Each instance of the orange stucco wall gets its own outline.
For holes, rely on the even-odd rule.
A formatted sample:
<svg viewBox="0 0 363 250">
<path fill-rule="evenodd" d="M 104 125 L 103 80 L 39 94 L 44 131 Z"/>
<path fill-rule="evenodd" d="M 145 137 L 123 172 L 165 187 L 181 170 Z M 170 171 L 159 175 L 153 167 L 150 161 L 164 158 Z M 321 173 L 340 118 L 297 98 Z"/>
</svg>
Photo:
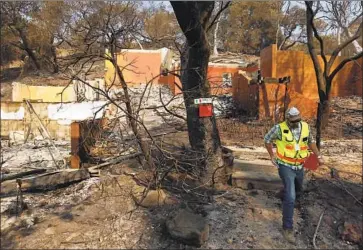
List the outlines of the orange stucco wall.
<svg viewBox="0 0 363 250">
<path fill-rule="evenodd" d="M 272 45 L 261 52 L 261 73 L 263 77 L 279 77 L 290 76 L 292 81 L 288 85 L 287 100 L 288 106 L 297 106 L 301 111 L 303 116 L 307 118 L 315 117 L 317 108 L 318 98 L 317 86 L 315 73 L 312 61 L 309 55 L 299 51 L 277 51 L 276 45 Z M 348 63 L 336 76 L 332 84 L 331 95 L 333 97 L 339 96 L 362 95 L 362 59 Z M 282 118 L 282 113 L 277 110 L 282 111 L 284 103 L 285 91 L 285 87 L 277 84 L 267 84 L 260 87 L 259 96 L 259 117 L 262 119 L 266 117 L 278 118 L 277 115 Z M 335 62 L 332 68 L 333 70 L 343 58 L 338 57 Z"/>
<path fill-rule="evenodd" d="M 245 68 L 239 67 L 235 65 L 228 64 L 220 65 L 214 65 L 212 64 L 208 66 L 207 78 L 210 84 L 211 95 L 215 95 L 232 94 L 234 85 L 233 82 L 235 82 L 238 77 L 239 79 L 238 70 L 242 70 L 250 72 L 256 71 L 258 67 L 256 66 Z M 175 94 L 181 94 L 181 90 L 174 84 L 182 85 L 180 81 L 179 78 L 169 74 L 168 77 L 168 84 L 171 90 Z M 223 75 L 230 72 L 231 76 L 231 87 L 223 87 Z"/>
<path fill-rule="evenodd" d="M 214 95 L 232 94 L 233 90 L 233 82 L 238 76 L 238 71 L 241 70 L 251 72 L 257 70 L 257 66 L 248 68 L 237 67 L 233 65 L 229 66 L 227 63 L 225 66 L 218 66 L 210 65 L 208 68 L 208 79 L 210 83 L 211 89 L 211 94 Z M 222 77 L 224 73 L 229 73 L 231 74 L 232 86 L 229 88 L 223 88 L 222 85 L 223 81 Z"/>
<path fill-rule="evenodd" d="M 357 60 L 350 72 L 350 76 L 352 79 L 352 81 L 355 81 L 355 95 L 360 96 L 362 96 L 363 94 L 363 90 L 362 92 L 363 87 L 363 83 L 362 85 L 363 79 L 363 58 L 360 58 L 360 60 Z"/>
<path fill-rule="evenodd" d="M 134 51 L 130 52 L 126 51 L 121 53 L 117 55 L 117 62 L 119 66 L 123 73 L 125 79 L 129 86 L 133 86 L 148 82 L 153 79 L 153 83 L 158 83 L 161 70 L 161 53 L 157 51 L 153 51 L 137 52 Z M 106 84 L 112 83 L 115 76 L 115 72 L 114 68 L 111 63 L 106 62 L 106 71 L 105 78 Z M 119 81 L 114 81 L 117 83 Z"/>
<path fill-rule="evenodd" d="M 172 74 L 165 76 L 160 75 L 162 66 L 162 54 L 161 50 L 147 50 L 143 51 L 137 50 L 127 50 L 117 55 L 118 64 L 123 73 L 125 79 L 129 86 L 136 86 L 141 83 L 145 83 L 153 79 L 153 83 L 168 85 L 174 94 L 180 94 L 181 90 L 176 85 L 182 86 L 179 78 Z M 252 71 L 257 70 L 257 67 L 243 68 L 235 64 L 213 64 L 211 63 L 208 68 L 207 77 L 209 81 L 212 95 L 219 95 L 232 93 L 232 83 L 230 87 L 223 86 L 223 75 L 229 73 L 231 77 L 231 83 L 238 74 L 238 70 Z M 114 68 L 110 62 L 106 61 L 105 64 L 106 71 L 105 76 L 105 81 L 108 86 L 114 81 L 117 87 L 120 83 L 116 80 Z M 166 57 L 171 63 L 170 53 Z M 177 71 L 174 69 L 170 68 L 169 70 Z"/>
<path fill-rule="evenodd" d="M 233 100 L 239 110 L 244 110 L 248 116 L 252 117 L 256 117 L 258 114 L 258 101 L 259 89 L 258 85 L 249 85 L 248 80 L 245 76 L 239 74 L 239 75 L 234 78 L 233 81 Z"/>
<path fill-rule="evenodd" d="M 277 47 L 275 46 L 269 46 L 261 51 L 260 56 L 260 66 L 261 74 L 264 76 L 276 77 L 276 61 Z"/>
<path fill-rule="evenodd" d="M 175 95 L 181 94 L 183 92 L 175 85 L 178 84 L 181 88 L 181 83 L 178 77 L 174 75 L 169 73 L 167 76 L 162 76 L 161 81 L 162 84 L 167 84 L 169 87 L 172 93 Z M 180 74 L 180 72 L 179 70 L 174 68 L 173 70 L 175 74 Z"/>
</svg>

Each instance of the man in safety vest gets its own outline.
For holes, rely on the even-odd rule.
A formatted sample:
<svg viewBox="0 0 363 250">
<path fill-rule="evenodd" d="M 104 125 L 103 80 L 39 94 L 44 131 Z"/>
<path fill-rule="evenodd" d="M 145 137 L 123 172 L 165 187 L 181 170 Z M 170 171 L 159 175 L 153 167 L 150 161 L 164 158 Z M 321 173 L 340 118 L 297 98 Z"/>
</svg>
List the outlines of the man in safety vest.
<svg viewBox="0 0 363 250">
<path fill-rule="evenodd" d="M 291 243 L 295 243 L 295 238 L 293 230 L 293 218 L 296 192 L 302 192 L 302 187 L 304 175 L 303 165 L 305 160 L 309 155 L 309 149 L 318 156 L 319 165 L 325 164 L 318 150 L 310 132 L 309 125 L 301 120 L 300 112 L 296 107 L 292 107 L 286 111 L 286 120 L 283 122 L 274 126 L 264 137 L 265 145 L 273 163 L 278 169 L 280 178 L 282 179 L 284 187 L 283 206 L 283 216 L 282 220 L 283 224 L 283 234 L 286 240 Z M 273 152 L 273 146 L 272 142 L 276 144 L 276 153 Z"/>
</svg>

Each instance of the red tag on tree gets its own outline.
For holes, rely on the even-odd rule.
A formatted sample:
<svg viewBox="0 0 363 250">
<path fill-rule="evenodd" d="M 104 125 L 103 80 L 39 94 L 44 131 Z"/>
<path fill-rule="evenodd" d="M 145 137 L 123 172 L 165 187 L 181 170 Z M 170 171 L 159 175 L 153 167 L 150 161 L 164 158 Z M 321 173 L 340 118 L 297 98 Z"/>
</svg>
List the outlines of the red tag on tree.
<svg viewBox="0 0 363 250">
<path fill-rule="evenodd" d="M 213 109 L 212 104 L 200 104 L 199 107 L 199 117 L 209 117 L 213 116 Z"/>
</svg>

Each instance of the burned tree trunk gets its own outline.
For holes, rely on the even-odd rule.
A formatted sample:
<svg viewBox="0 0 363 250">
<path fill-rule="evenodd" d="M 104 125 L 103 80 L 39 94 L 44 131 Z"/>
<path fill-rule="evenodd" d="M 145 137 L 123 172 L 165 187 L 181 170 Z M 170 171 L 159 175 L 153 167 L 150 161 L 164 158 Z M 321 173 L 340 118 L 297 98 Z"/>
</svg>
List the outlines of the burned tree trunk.
<svg viewBox="0 0 363 250">
<path fill-rule="evenodd" d="M 307 8 L 306 16 L 307 18 L 307 43 L 310 56 L 313 62 L 318 87 L 319 101 L 317 113 L 316 126 L 316 144 L 319 150 L 320 149 L 321 139 L 321 135 L 323 124 L 327 124 L 329 114 L 328 113 L 329 107 L 328 102 L 329 96 L 329 92 L 327 88 L 327 83 L 326 79 L 327 61 L 325 57 L 323 44 L 320 37 L 317 35 L 316 30 L 314 24 L 314 18 L 315 14 L 312 9 L 313 2 L 306 2 Z M 323 66 L 323 70 L 319 62 L 318 56 L 313 44 L 313 39 L 314 35 L 319 41 L 321 46 L 322 58 L 324 63 Z"/>
<path fill-rule="evenodd" d="M 215 117 L 199 118 L 199 106 L 194 104 L 194 99 L 204 97 L 209 97 L 210 93 L 210 89 L 209 82 L 206 80 L 207 76 L 207 69 L 210 52 L 208 45 L 198 48 L 189 47 L 187 51 L 188 59 L 182 67 L 185 71 L 182 78 L 185 105 L 187 112 L 187 120 L 189 140 L 193 149 L 199 152 L 202 152 L 206 159 L 206 172 L 205 179 L 210 179 L 207 181 L 211 181 L 212 174 L 219 166 L 220 168 L 219 161 L 221 155 L 220 146 L 220 140 Z"/>
<path fill-rule="evenodd" d="M 329 105 L 329 101 L 327 95 L 323 94 L 322 94 L 320 98 L 319 97 L 320 101 L 318 104 L 317 114 L 316 125 L 316 144 L 319 150 L 320 150 L 321 140 L 321 134 L 324 129 L 328 123 L 329 115 L 330 114 L 329 110 L 330 106 Z"/>
<path fill-rule="evenodd" d="M 330 107 L 331 95 L 329 95 L 330 91 L 331 83 L 328 78 L 328 80 L 324 79 L 320 80 L 323 81 L 326 89 L 326 92 L 322 91 L 319 91 L 319 100 L 317 113 L 316 128 L 316 143 L 319 150 L 320 150 L 321 138 L 321 134 L 328 125 L 330 113 Z"/>
<path fill-rule="evenodd" d="M 123 111 L 126 113 L 127 120 L 137 141 L 142 152 L 146 162 L 150 166 L 148 167 L 153 167 L 153 163 L 152 158 L 150 154 L 150 148 L 146 141 L 143 138 L 138 127 L 137 119 L 131 103 L 131 97 L 129 93 L 127 84 L 122 71 L 119 66 L 117 62 L 116 48 L 117 48 L 116 44 L 116 39 L 113 39 L 113 43 L 110 47 L 111 49 L 110 54 L 111 52 L 111 60 L 110 60 L 114 67 L 118 78 L 121 84 L 123 90 L 124 96 L 124 102 L 127 109 Z M 118 106 L 112 99 L 112 103 L 116 105 L 117 107 L 121 108 L 119 104 Z"/>
<path fill-rule="evenodd" d="M 210 87 L 207 78 L 207 72 L 210 53 L 210 48 L 208 43 L 205 29 L 214 7 L 214 2 L 170 2 L 173 8 L 179 24 L 187 40 L 181 56 L 181 79 L 185 104 L 187 112 L 187 120 L 189 139 L 192 148 L 197 151 L 202 153 L 206 159 L 202 179 L 207 185 L 212 185 L 216 181 L 223 180 L 225 175 L 223 168 L 223 164 L 221 151 L 219 134 L 217 129 L 215 117 L 200 118 L 198 106 L 194 104 L 194 99 L 206 97 L 210 97 Z"/>
<path fill-rule="evenodd" d="M 117 73 L 119 80 L 120 78 L 121 85 L 123 89 L 124 95 L 124 100 L 126 107 L 126 116 L 133 132 L 147 163 L 148 163 L 149 167 L 152 167 L 153 165 L 152 159 L 150 153 L 150 149 L 147 143 L 142 137 L 140 133 L 136 119 L 135 113 L 132 107 L 131 103 L 131 99 L 126 81 L 124 78 L 122 71 L 115 60 L 115 56 L 113 62 Z"/>
</svg>

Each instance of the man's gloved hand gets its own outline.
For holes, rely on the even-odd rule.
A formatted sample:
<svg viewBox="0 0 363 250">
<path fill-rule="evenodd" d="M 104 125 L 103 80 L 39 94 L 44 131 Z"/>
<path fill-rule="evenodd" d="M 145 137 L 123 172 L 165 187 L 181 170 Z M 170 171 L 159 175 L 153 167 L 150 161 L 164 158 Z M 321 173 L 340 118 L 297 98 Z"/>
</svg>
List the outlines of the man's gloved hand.
<svg viewBox="0 0 363 250">
<path fill-rule="evenodd" d="M 276 160 L 275 156 L 271 156 L 271 161 L 274 166 L 278 168 L 279 168 L 279 167 Z"/>
</svg>

